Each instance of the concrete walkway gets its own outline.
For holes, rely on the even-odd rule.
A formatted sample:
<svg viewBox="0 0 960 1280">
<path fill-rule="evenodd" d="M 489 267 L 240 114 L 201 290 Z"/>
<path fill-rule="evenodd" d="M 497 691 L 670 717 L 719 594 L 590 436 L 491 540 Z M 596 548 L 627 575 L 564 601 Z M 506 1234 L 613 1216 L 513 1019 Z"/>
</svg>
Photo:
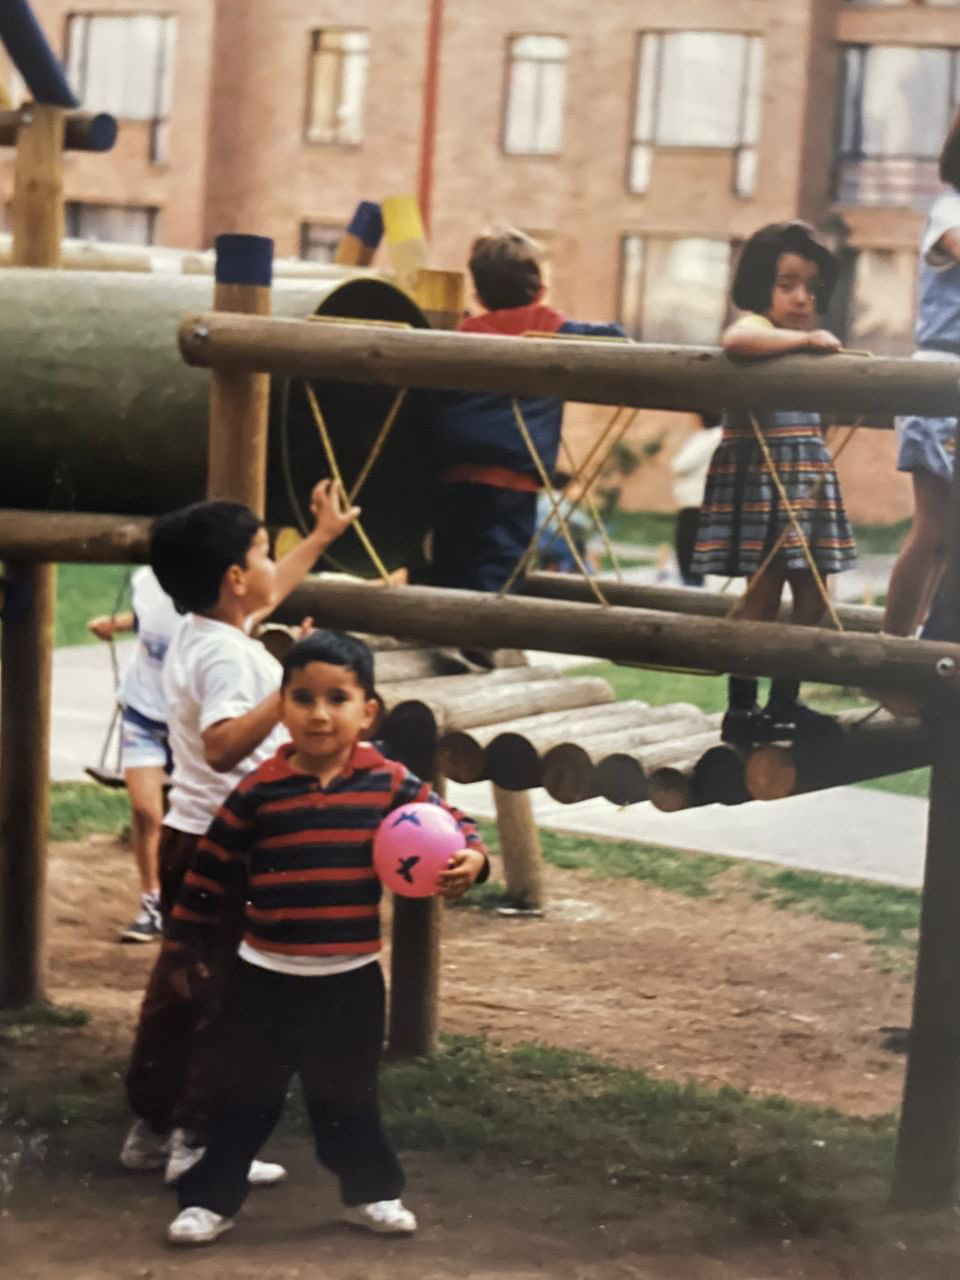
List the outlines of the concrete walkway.
<svg viewBox="0 0 960 1280">
<path fill-rule="evenodd" d="M 674 848 L 839 874 L 904 886 L 921 884 L 927 801 L 851 786 L 770 803 L 753 803 L 736 807 L 711 806 L 674 814 L 661 813 L 647 803 L 619 809 L 600 799 L 567 806 L 555 803 L 541 790 L 532 793 L 536 817 L 541 826 L 593 836 L 646 842 Z M 57 780 L 84 779 L 84 766 L 98 762 L 111 712 L 113 693 L 109 658 L 105 646 L 91 645 L 57 649 L 54 659 L 52 777 Z M 475 816 L 494 816 L 489 784 L 450 784 L 450 800 Z M 555 662 L 559 668 L 589 660 L 564 655 L 531 654 L 533 661 Z M 129 655 L 133 642 L 118 644 L 122 664 Z"/>
</svg>

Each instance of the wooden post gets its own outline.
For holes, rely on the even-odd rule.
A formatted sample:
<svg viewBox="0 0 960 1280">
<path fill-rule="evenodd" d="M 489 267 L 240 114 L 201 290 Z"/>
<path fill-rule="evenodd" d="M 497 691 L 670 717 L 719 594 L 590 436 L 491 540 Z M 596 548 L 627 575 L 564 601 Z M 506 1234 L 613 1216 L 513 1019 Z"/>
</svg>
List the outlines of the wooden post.
<svg viewBox="0 0 960 1280">
<path fill-rule="evenodd" d="M 925 871 L 910 1043 L 891 1200 L 897 1209 L 936 1209 L 954 1206 L 960 1173 L 960 911 L 960 858 L 956 855 L 960 825 L 960 745 L 957 734 L 957 715 L 951 699 L 933 705 L 929 723 L 934 741 Z M 955 475 L 952 487 L 952 512 L 949 551 L 944 577 L 944 628 L 947 638 L 960 640 L 960 488 Z"/>
<path fill-rule="evenodd" d="M 208 471 L 208 497 L 244 502 L 260 516 L 264 515 L 270 379 L 268 374 L 221 368 L 213 372 L 210 399 Z M 214 304 L 217 310 L 261 316 L 270 315 L 273 241 L 259 236 L 232 234 L 217 236 Z"/>
<path fill-rule="evenodd" d="M 543 909 L 545 899 L 542 852 L 538 829 L 533 814 L 530 793 L 526 791 L 510 791 L 494 784 L 492 788 L 495 805 L 501 852 L 509 897 L 517 907 L 529 910 Z"/>
<path fill-rule="evenodd" d="M 410 292 L 412 297 L 424 313 L 433 329 L 455 330 L 464 312 L 466 287 L 464 273 L 457 271 L 449 271 L 424 267 L 419 270 Z"/>
<path fill-rule="evenodd" d="M 53 564 L 7 561 L 0 657 L 0 1007 L 15 1008 L 42 999 L 44 987 L 44 907 L 49 799 L 50 706 L 56 569 Z M 64 134 L 64 108 L 36 104 L 24 113 L 17 144 L 12 221 L 14 264 L 20 266 L 57 267 L 63 227 L 62 153 Z"/>
<path fill-rule="evenodd" d="M 388 1049 L 390 1056 L 396 1058 L 425 1056 L 435 1048 L 438 1019 L 441 919 L 441 900 L 435 897 L 417 899 L 394 896 L 392 933 Z M 445 795 L 446 785 L 443 777 L 434 772 L 433 785 L 440 795 Z"/>
</svg>

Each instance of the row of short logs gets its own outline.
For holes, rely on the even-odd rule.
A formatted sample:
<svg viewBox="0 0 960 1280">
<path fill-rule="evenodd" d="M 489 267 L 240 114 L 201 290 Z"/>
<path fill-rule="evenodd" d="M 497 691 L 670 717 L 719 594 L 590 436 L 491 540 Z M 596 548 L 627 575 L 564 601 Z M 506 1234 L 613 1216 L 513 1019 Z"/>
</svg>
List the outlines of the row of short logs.
<svg viewBox="0 0 960 1280">
<path fill-rule="evenodd" d="M 413 642 L 366 636 L 374 651 L 376 683 L 386 712 L 377 736 L 422 776 L 440 774 L 462 784 L 486 780 L 509 792 L 541 787 L 564 805 L 600 796 L 621 807 L 648 800 L 663 811 L 676 811 L 708 803 L 737 804 L 754 799 L 771 800 L 929 765 L 933 744 L 923 722 L 859 708 L 840 713 L 812 738 L 792 745 L 774 744 L 743 751 L 720 741 L 720 717 L 683 702 L 654 707 L 640 701 L 617 701 L 608 682 L 597 676 L 561 676 L 553 666 L 530 667 L 521 652 L 500 650 L 495 655 L 414 646 Z"/>
</svg>

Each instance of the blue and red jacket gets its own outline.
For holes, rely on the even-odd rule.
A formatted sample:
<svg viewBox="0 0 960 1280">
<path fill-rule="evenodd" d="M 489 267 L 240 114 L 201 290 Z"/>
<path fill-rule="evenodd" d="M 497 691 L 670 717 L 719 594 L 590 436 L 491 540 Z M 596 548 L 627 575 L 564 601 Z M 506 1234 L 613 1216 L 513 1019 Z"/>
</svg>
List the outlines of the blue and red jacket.
<svg viewBox="0 0 960 1280">
<path fill-rule="evenodd" d="M 516 424 L 510 397 L 504 394 L 447 392 L 437 395 L 432 426 L 434 454 L 441 483 L 476 483 L 533 492 L 540 488 L 539 475 Z M 624 330 L 618 324 L 600 325 L 568 321 L 561 313 L 539 302 L 528 306 L 490 311 L 464 319 L 458 327 L 461 332 L 514 336 L 529 334 L 562 334 L 601 337 L 625 337 Z M 564 401 L 551 397 L 518 397 L 518 403 L 531 436 L 549 474 L 555 470 L 562 426 Z"/>
</svg>

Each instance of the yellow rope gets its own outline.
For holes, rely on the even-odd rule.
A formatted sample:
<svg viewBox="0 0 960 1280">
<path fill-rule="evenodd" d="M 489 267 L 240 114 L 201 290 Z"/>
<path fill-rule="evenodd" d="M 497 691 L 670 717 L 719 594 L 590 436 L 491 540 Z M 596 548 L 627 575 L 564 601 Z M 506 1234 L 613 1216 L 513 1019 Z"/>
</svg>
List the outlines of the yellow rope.
<svg viewBox="0 0 960 1280">
<path fill-rule="evenodd" d="M 511 397 L 511 403 L 516 424 L 526 447 L 535 466 L 550 503 L 553 516 L 556 520 L 562 535 L 581 573 L 590 586 L 599 603 L 606 606 L 608 602 L 593 577 L 589 572 L 572 537 L 566 518 L 561 510 L 549 476 L 528 428 L 516 397 Z M 507 587 L 500 589 L 505 592 Z"/>
<path fill-rule="evenodd" d="M 810 548 L 809 543 L 787 494 L 770 452 L 769 446 L 755 416 L 751 412 L 750 417 L 751 425 L 784 510 L 798 538 L 806 561 L 817 586 L 826 610 L 836 629 L 842 631 L 842 626 Z"/>
<path fill-rule="evenodd" d="M 601 539 L 605 553 L 613 567 L 618 581 L 623 582 L 623 571 L 605 525 L 600 515 L 592 490 L 588 489 L 582 494 L 586 501 L 593 526 Z M 568 487 L 577 474 L 578 469 L 569 446 L 561 435 L 561 446 L 566 464 L 570 473 L 570 480 L 564 490 Z M 569 521 L 575 507 L 566 513 Z"/>
<path fill-rule="evenodd" d="M 614 413 L 601 434 L 591 447 L 579 470 L 579 475 L 585 493 L 590 491 L 612 450 L 631 426 L 639 411 L 635 409 L 620 426 L 613 442 L 588 479 L 582 480 L 584 472 L 617 426 L 617 422 L 624 411 L 622 405 Z M 540 539 L 553 522 L 553 514 L 551 510 L 533 535 L 525 552 L 515 566 L 509 578 L 501 590 L 501 594 L 507 594 L 520 574 L 524 571 L 536 548 Z M 578 504 L 577 500 L 566 496 L 577 476 L 572 478 L 564 488 L 563 502 L 569 502 L 567 514 L 571 514 Z"/>
<path fill-rule="evenodd" d="M 736 599 L 726 615 L 727 620 L 735 618 L 745 605 L 750 595 L 781 549 L 789 534 L 791 526 L 787 524 L 783 529 L 759 567 L 751 577 L 743 594 Z M 826 478 L 824 474 L 816 479 L 803 496 L 802 502 L 806 503 L 816 498 Z M 858 429 L 859 423 L 850 427 L 846 436 L 834 454 L 834 463 L 838 460 L 847 446 L 854 437 Z M 729 579 L 727 585 L 733 580 Z"/>
<path fill-rule="evenodd" d="M 373 465 L 377 461 L 402 407 L 407 393 L 407 388 L 400 388 L 363 466 L 348 495 L 349 502 L 352 506 L 368 477 Z"/>
<path fill-rule="evenodd" d="M 304 386 L 333 480 L 343 495 L 347 498 L 347 491 L 336 458 L 329 432 L 310 382 L 304 382 Z M 358 518 L 354 521 L 352 526 L 377 571 L 388 586 L 391 582 L 390 575 L 369 539 Z"/>
</svg>

